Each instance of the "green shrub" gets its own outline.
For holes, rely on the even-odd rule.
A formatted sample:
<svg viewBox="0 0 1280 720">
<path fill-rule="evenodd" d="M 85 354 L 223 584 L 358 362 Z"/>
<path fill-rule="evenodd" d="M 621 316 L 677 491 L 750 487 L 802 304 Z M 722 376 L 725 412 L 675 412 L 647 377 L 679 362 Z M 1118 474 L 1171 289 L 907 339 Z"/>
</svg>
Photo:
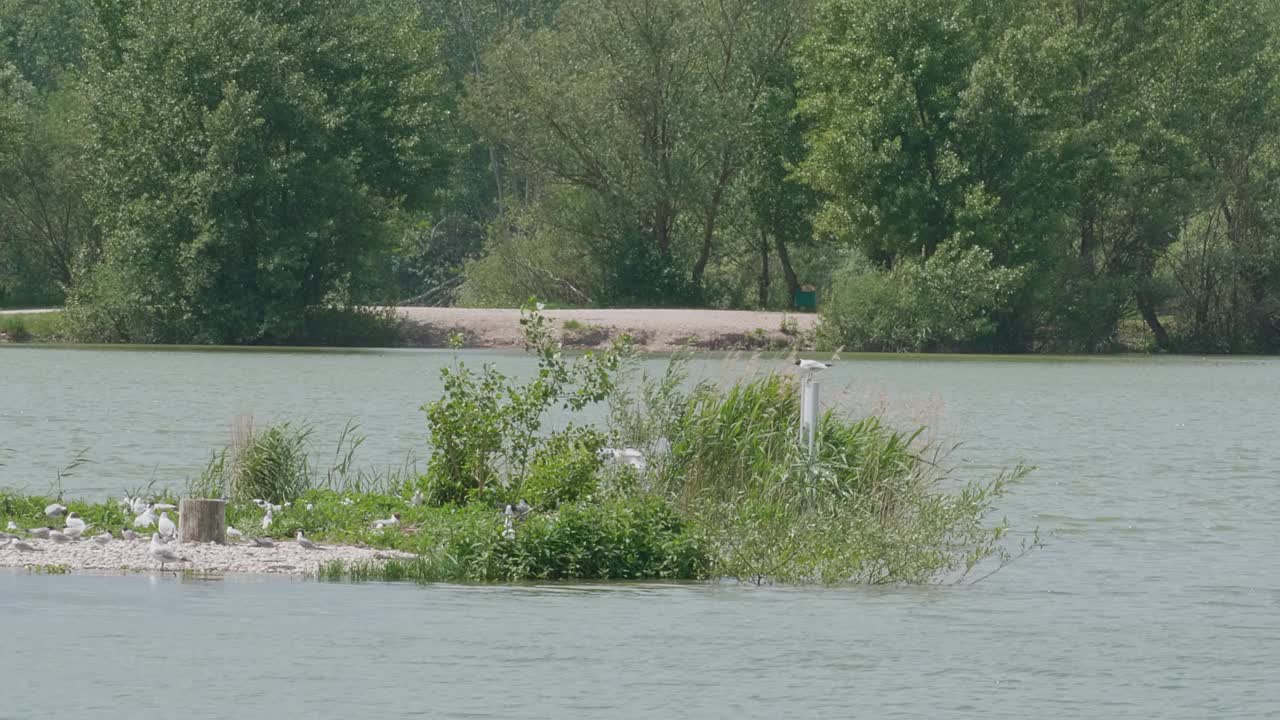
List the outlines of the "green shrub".
<svg viewBox="0 0 1280 720">
<path fill-rule="evenodd" d="M 576 412 L 607 397 L 614 385 L 616 373 L 624 345 L 617 343 L 604 353 L 587 353 L 571 362 L 564 357 L 551 325 L 536 306 L 525 306 L 520 320 L 528 349 L 538 358 L 538 370 L 533 380 L 520 384 L 486 363 L 478 373 L 461 361 L 443 369 L 444 396 L 424 406 L 432 444 L 427 476 L 427 498 L 435 504 L 461 503 L 502 494 L 502 489 L 524 484 L 532 458 L 547 441 L 540 433 L 547 412 L 556 405 L 568 412 Z"/>
<path fill-rule="evenodd" d="M 1022 270 L 993 266 L 991 252 L 981 247 L 962 248 L 946 242 L 927 260 L 904 258 L 888 272 L 871 267 L 864 259 L 855 258 L 836 276 L 831 293 L 823 306 L 818 335 L 819 346 L 871 351 L 988 350 L 997 327 L 996 318 L 1017 289 Z"/>
<path fill-rule="evenodd" d="M 523 499 L 534 507 L 543 510 L 553 510 L 564 504 L 571 504 L 588 498 L 596 492 L 599 477 L 603 464 L 599 453 L 606 440 L 599 432 L 588 428 L 576 428 L 551 435 L 534 453 L 526 479 L 509 500 L 513 502 Z"/>
</svg>

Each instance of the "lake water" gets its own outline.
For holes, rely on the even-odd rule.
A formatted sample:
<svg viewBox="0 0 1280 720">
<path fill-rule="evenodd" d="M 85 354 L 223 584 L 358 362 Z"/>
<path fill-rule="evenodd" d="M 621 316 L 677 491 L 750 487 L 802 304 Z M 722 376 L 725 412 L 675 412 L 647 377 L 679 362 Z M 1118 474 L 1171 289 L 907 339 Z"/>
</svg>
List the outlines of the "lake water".
<svg viewBox="0 0 1280 720">
<path fill-rule="evenodd" d="M 934 439 L 959 444 L 948 457 L 960 478 L 982 478 L 1020 461 L 1039 468 L 999 508 L 1021 531 L 1038 525 L 1047 545 L 978 585 L 915 588 L 742 588 L 724 584 L 494 587 L 321 584 L 272 578 L 182 580 L 172 576 L 39 576 L 1 570 L 0 719 L 71 710 L 105 716 L 177 711 L 184 717 L 708 717 L 1255 718 L 1280 714 L 1280 565 L 1274 557 L 1280 527 L 1280 361 L 1251 359 L 934 360 L 849 358 L 824 376 L 824 399 L 854 412 L 883 411 L 899 425 L 929 424 Z M 361 455 L 369 465 L 399 464 L 408 452 L 425 457 L 421 404 L 438 393 L 436 371 L 452 354 L 426 351 L 340 353 L 103 351 L 0 347 L 0 485 L 43 491 L 65 463 L 83 448 L 93 462 L 61 481 L 70 496 L 103 496 L 156 479 L 179 487 L 226 438 L 235 416 L 311 421 L 321 442 L 354 418 L 370 437 Z M 694 368 L 702 376 L 750 372 L 747 362 L 709 359 Z M 514 373 L 529 370 L 518 356 L 467 353 L 467 362 L 493 361 Z"/>
</svg>

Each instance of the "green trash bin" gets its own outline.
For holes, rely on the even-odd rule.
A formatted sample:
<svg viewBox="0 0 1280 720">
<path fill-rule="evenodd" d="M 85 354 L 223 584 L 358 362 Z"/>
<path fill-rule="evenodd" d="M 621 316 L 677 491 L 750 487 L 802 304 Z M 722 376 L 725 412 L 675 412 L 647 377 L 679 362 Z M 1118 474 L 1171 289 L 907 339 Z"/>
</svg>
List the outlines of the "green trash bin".
<svg viewBox="0 0 1280 720">
<path fill-rule="evenodd" d="M 816 311 L 817 305 L 817 291 L 815 287 L 810 285 L 803 285 L 796 291 L 794 299 L 794 305 L 796 309 Z"/>
</svg>

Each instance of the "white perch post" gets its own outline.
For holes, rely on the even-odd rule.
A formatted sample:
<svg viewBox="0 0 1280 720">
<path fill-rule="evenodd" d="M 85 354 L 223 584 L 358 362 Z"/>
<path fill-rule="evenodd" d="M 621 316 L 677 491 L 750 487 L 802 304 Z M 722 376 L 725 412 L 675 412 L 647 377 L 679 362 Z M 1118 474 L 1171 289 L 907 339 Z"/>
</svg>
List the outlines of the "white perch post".
<svg viewBox="0 0 1280 720">
<path fill-rule="evenodd" d="M 221 544 L 226 543 L 225 500 L 217 499 L 197 499 L 185 498 L 180 500 L 179 515 L 179 539 L 181 543 L 204 542 L 215 542 Z"/>
<path fill-rule="evenodd" d="M 820 384 L 810 379 L 802 385 L 800 432 L 800 442 L 807 445 L 811 456 L 816 445 L 816 439 L 819 422 L 819 396 Z"/>
</svg>

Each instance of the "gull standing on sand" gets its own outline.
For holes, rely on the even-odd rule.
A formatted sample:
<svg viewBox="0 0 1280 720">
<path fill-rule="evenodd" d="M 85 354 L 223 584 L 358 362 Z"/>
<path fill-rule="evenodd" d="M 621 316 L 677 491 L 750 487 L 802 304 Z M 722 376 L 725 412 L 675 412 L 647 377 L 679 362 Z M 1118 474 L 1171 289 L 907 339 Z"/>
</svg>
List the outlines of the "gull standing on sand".
<svg viewBox="0 0 1280 720">
<path fill-rule="evenodd" d="M 231 526 L 227 526 L 226 531 L 226 536 L 229 538 L 239 539 L 243 537 L 243 533 L 239 530 Z"/>
<path fill-rule="evenodd" d="M 67 507 L 58 503 L 54 503 L 47 506 L 44 511 L 44 514 L 51 519 L 59 517 L 67 511 Z"/>
<path fill-rule="evenodd" d="M 273 510 L 272 506 L 268 505 L 264 516 L 261 522 L 261 527 L 264 531 L 269 529 L 272 523 L 273 517 Z"/>
<path fill-rule="evenodd" d="M 147 511 L 150 507 L 143 497 L 139 496 L 131 499 L 130 504 L 132 511 L 135 515 L 140 515 Z"/>
<path fill-rule="evenodd" d="M 391 518 L 376 520 L 373 525 L 373 529 L 380 529 L 397 526 L 400 522 L 401 514 L 397 512 L 390 517 Z"/>
<path fill-rule="evenodd" d="M 158 529 L 160 534 L 164 539 L 169 540 L 173 539 L 177 533 L 177 526 L 168 518 L 167 511 L 161 513 L 158 523 Z"/>
<path fill-rule="evenodd" d="M 62 532 L 55 530 L 50 530 L 47 538 L 56 543 L 60 544 L 72 541 L 72 538 Z"/>
<path fill-rule="evenodd" d="M 49 527 L 45 527 L 41 528 L 32 528 L 28 531 L 31 536 L 35 538 L 48 539 L 53 529 Z"/>
<path fill-rule="evenodd" d="M 274 548 L 274 542 L 268 538 L 254 537 L 249 540 L 254 546 L 264 548 Z"/>
<path fill-rule="evenodd" d="M 148 506 L 141 515 L 135 518 L 133 525 L 136 528 L 147 528 L 155 525 L 158 519 L 151 507 Z"/>
<path fill-rule="evenodd" d="M 80 540 L 83 533 L 83 528 L 79 526 L 70 526 L 63 529 L 61 532 L 66 538 L 73 540 Z"/>
<path fill-rule="evenodd" d="M 188 558 L 180 556 L 165 544 L 158 533 L 153 533 L 149 550 L 150 556 L 161 563 L 161 570 L 164 571 L 164 565 L 168 563 L 181 562 L 191 562 Z"/>
<path fill-rule="evenodd" d="M 21 552 L 30 552 L 43 551 L 43 550 L 27 542 L 16 539 L 11 539 L 8 544 L 11 547 Z"/>
<path fill-rule="evenodd" d="M 141 536 L 125 525 L 121 532 L 121 538 L 125 540 L 134 541 L 138 540 Z"/>
<path fill-rule="evenodd" d="M 318 550 L 322 548 L 311 541 L 305 538 L 301 529 L 296 531 L 296 542 L 301 547 L 308 550 Z"/>
<path fill-rule="evenodd" d="M 110 542 L 114 538 L 109 532 L 103 532 L 103 533 L 92 538 L 94 542 L 100 545 L 104 545 Z"/>
</svg>

